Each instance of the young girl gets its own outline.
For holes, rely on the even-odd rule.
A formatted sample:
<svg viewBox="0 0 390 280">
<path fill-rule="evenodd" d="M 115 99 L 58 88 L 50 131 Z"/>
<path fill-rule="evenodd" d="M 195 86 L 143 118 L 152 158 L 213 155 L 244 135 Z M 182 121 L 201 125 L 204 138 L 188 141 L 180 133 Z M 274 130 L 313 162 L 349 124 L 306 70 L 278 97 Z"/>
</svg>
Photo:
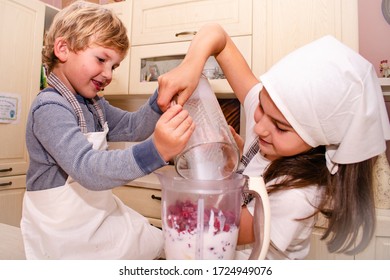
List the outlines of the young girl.
<svg viewBox="0 0 390 280">
<path fill-rule="evenodd" d="M 178 94 L 177 100 L 181 105 L 195 88 L 205 62 L 210 55 L 214 55 L 237 97 L 244 107 L 246 118 L 246 128 L 244 152 L 242 163 L 246 165 L 243 173 L 250 176 L 263 176 L 268 189 L 271 207 L 271 242 L 267 259 L 303 259 L 309 252 L 311 234 L 318 212 L 323 213 L 329 222 L 323 238 L 327 240 L 328 251 L 355 254 L 363 250 L 371 239 L 375 226 L 375 212 L 372 190 L 372 167 L 376 157 L 386 149 L 385 140 L 390 139 L 390 127 L 379 83 L 372 65 L 358 54 L 330 36 L 324 37 L 293 52 L 275 65 L 257 80 L 233 42 L 219 25 L 209 24 L 200 29 L 194 38 L 186 56 L 181 65 L 159 78 L 159 90 L 162 94 L 157 103 L 166 108 L 172 95 Z M 251 203 L 243 207 L 241 223 L 240 242 L 244 244 L 253 242 Z"/>
<path fill-rule="evenodd" d="M 112 194 L 111 189 L 149 173 L 163 166 L 184 148 L 194 128 L 192 120 L 180 105 L 173 106 L 163 114 L 156 102 L 157 92 L 138 111 L 130 113 L 111 106 L 104 98 L 99 98 L 96 94 L 111 82 L 112 74 L 126 55 L 129 45 L 126 29 L 117 16 L 103 6 L 86 2 L 75 2 L 57 14 L 46 38 L 43 59 L 48 71 L 48 88 L 39 93 L 32 105 L 28 118 L 26 138 L 30 159 L 30 164 L 27 175 L 27 189 L 24 199 L 21 226 L 27 259 L 153 259 L 159 256 L 163 243 L 161 231 L 148 223 L 147 219 L 126 206 Z M 128 149 L 107 151 L 107 139 L 111 141 L 144 141 Z"/>
</svg>

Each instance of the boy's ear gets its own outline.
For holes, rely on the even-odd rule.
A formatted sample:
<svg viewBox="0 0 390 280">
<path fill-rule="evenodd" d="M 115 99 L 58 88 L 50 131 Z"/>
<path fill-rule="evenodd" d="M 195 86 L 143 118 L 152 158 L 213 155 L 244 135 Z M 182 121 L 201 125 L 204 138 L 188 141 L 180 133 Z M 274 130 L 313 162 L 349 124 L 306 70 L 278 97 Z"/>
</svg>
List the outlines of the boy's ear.
<svg viewBox="0 0 390 280">
<path fill-rule="evenodd" d="M 66 62 L 67 58 L 68 58 L 69 50 L 67 41 L 62 37 L 59 37 L 55 39 L 54 46 L 54 52 L 55 56 L 59 59 L 60 62 Z"/>
</svg>

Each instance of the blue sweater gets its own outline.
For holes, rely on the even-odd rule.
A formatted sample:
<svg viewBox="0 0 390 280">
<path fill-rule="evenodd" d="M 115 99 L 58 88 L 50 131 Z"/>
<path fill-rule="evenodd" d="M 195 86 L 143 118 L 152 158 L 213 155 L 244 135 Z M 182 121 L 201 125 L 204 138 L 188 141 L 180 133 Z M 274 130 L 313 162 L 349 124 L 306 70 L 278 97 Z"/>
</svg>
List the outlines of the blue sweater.
<svg viewBox="0 0 390 280">
<path fill-rule="evenodd" d="M 86 188 L 92 190 L 106 190 L 126 183 L 132 180 L 150 173 L 166 164 L 159 154 L 150 136 L 153 132 L 157 121 L 162 113 L 156 102 L 157 92 L 136 112 L 128 112 L 112 106 L 105 98 L 100 98 L 99 103 L 102 109 L 109 128 L 107 140 L 112 142 L 121 141 L 143 141 L 125 150 L 118 150 L 102 151 L 94 150 L 79 128 L 76 115 L 69 102 L 54 89 L 48 88 L 38 94 L 31 107 L 28 118 L 26 132 L 26 141 L 30 159 L 30 163 L 27 175 L 27 190 L 32 191 L 53 188 L 64 184 L 69 175 Z M 98 121 L 97 113 L 91 103 L 78 94 L 76 97 L 80 104 L 86 120 L 88 132 L 94 132 L 103 130 Z"/>
</svg>

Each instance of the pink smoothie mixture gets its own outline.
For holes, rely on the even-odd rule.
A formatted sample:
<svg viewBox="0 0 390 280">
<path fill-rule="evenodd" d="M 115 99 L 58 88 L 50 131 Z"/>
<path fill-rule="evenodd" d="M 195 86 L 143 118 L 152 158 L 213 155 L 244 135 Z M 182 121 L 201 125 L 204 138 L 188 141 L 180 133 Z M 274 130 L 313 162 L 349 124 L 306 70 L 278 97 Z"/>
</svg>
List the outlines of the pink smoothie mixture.
<svg viewBox="0 0 390 280">
<path fill-rule="evenodd" d="M 207 208 L 202 211 L 198 211 L 197 205 L 188 201 L 177 203 L 168 207 L 166 217 L 163 222 L 163 226 L 165 241 L 165 254 L 167 259 L 233 259 L 235 252 L 238 235 L 238 228 L 235 224 L 235 217 L 233 213 L 213 208 Z"/>
</svg>

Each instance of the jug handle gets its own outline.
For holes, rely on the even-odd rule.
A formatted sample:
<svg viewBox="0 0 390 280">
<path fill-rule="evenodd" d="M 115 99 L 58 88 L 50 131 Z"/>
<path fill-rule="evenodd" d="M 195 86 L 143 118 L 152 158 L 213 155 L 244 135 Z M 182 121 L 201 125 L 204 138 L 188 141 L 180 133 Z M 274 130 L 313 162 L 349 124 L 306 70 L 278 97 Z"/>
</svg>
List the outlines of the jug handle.
<svg viewBox="0 0 390 280">
<path fill-rule="evenodd" d="M 250 260 L 257 259 L 261 260 L 265 259 L 267 253 L 269 248 L 270 240 L 270 206 L 269 201 L 268 194 L 266 190 L 265 184 L 262 177 L 250 177 L 248 181 L 249 181 L 249 190 L 245 191 L 254 195 L 256 200 L 255 204 L 254 217 L 254 225 L 255 243 L 252 250 L 251 254 L 249 257 Z M 263 224 L 260 223 L 261 219 L 262 215 L 264 218 Z M 263 207 L 260 207 L 260 201 L 261 203 Z"/>
</svg>

